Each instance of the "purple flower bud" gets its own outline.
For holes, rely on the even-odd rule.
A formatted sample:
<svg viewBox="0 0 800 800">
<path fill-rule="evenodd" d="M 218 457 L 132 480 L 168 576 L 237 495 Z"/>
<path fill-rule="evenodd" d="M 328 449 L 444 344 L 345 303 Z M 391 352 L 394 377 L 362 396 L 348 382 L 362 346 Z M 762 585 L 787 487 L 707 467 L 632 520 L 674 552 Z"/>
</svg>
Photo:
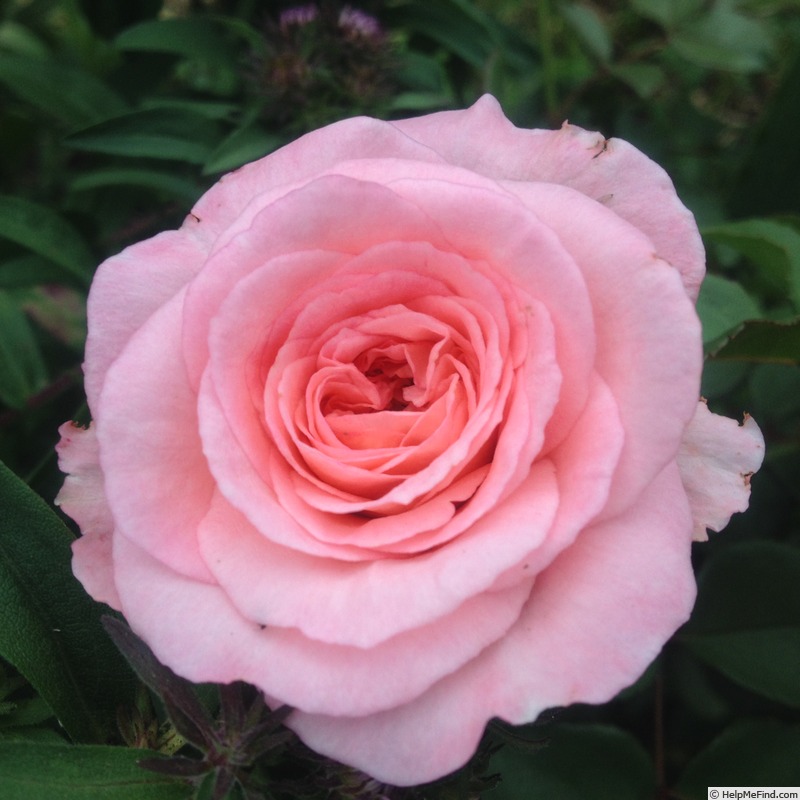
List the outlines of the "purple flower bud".
<svg viewBox="0 0 800 800">
<path fill-rule="evenodd" d="M 279 26 L 282 31 L 286 32 L 288 28 L 295 26 L 304 26 L 314 21 L 319 16 L 319 10 L 317 4 L 310 3 L 305 5 L 292 7 L 285 10 L 280 14 L 279 21 Z"/>
<path fill-rule="evenodd" d="M 380 36 L 382 32 L 379 22 L 376 18 L 360 10 L 355 9 L 348 5 L 343 7 L 340 13 L 338 21 L 339 26 L 349 34 L 369 38 L 376 38 Z"/>
</svg>

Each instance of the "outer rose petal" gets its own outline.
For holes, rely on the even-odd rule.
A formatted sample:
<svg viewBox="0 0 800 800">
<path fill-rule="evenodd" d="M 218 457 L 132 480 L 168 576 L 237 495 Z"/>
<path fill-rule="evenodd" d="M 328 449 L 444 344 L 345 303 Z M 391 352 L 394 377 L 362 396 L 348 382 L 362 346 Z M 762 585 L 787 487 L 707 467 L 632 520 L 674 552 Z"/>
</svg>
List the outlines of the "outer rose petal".
<svg viewBox="0 0 800 800">
<path fill-rule="evenodd" d="M 88 303 L 89 327 L 84 365 L 86 394 L 90 408 L 96 408 L 107 369 L 120 354 L 131 337 L 155 311 L 192 279 L 205 262 L 207 251 L 197 234 L 197 220 L 189 216 L 180 230 L 167 232 L 127 248 L 117 255 L 105 261 L 98 269 L 93 280 Z"/>
<path fill-rule="evenodd" d="M 598 204 L 572 199 L 574 192 L 562 187 L 535 184 L 519 187 L 519 194 L 561 237 L 563 244 L 582 268 L 592 298 L 598 345 L 595 367 L 614 393 L 626 433 L 625 444 L 605 515 L 612 515 L 624 509 L 633 498 L 675 455 L 682 431 L 693 414 L 702 368 L 701 328 L 693 305 L 683 293 L 676 273 L 649 248 L 650 241 L 643 236 L 632 237 L 632 228 Z M 588 237 L 581 233 L 586 230 L 604 233 Z"/>
<path fill-rule="evenodd" d="M 312 749 L 365 770 L 378 780 L 397 785 L 412 785 L 432 780 L 461 766 L 474 752 L 487 720 L 496 715 L 516 725 L 530 721 L 547 708 L 580 701 L 598 703 L 607 701 L 641 674 L 668 638 L 689 616 L 696 592 L 689 554 L 691 517 L 676 467 L 671 464 L 644 492 L 635 506 L 617 518 L 584 530 L 576 542 L 539 577 L 521 617 L 508 634 L 457 673 L 442 680 L 412 703 L 367 717 L 335 717 L 295 712 L 287 722 Z"/>
<path fill-rule="evenodd" d="M 218 236 L 222 236 L 215 249 L 251 224 L 252 218 L 267 204 L 296 186 L 306 182 L 340 161 L 355 158 L 401 158 L 413 161 L 442 162 L 442 157 L 427 145 L 407 135 L 391 124 L 370 118 L 359 117 L 342 121 L 309 133 L 264 158 L 246 165 L 220 179 L 194 206 L 193 213 L 202 223 L 201 231 L 208 242 L 215 242 Z"/>
<path fill-rule="evenodd" d="M 472 597 L 450 615 L 429 625 L 421 626 L 368 649 L 324 643 L 307 638 L 294 629 L 263 626 L 243 616 L 220 587 L 198 582 L 173 572 L 123 537 L 115 538 L 114 555 L 123 612 L 133 628 L 149 643 L 156 655 L 190 680 L 224 682 L 245 680 L 294 707 L 321 713 L 352 715 L 371 713 L 412 700 L 443 676 L 452 673 L 505 633 L 518 617 L 530 591 L 531 577 L 519 585 Z"/>
<path fill-rule="evenodd" d="M 58 429 L 62 439 L 57 446 L 60 469 L 68 475 L 55 501 L 80 527 L 83 535 L 72 544 L 73 554 L 73 571 L 88 593 L 97 600 L 119 609 L 120 603 L 115 586 L 111 558 L 111 538 L 114 526 L 112 515 L 106 501 L 103 476 L 99 462 L 99 449 L 94 428 L 83 429 L 68 421 Z"/>
<path fill-rule="evenodd" d="M 696 299 L 705 270 L 704 249 L 693 216 L 678 199 L 671 180 L 664 170 L 627 142 L 602 136 L 565 123 L 559 131 L 517 129 L 504 115 L 497 101 L 489 95 L 485 95 L 469 109 L 443 112 L 391 123 L 396 127 L 440 153 L 448 163 L 459 165 L 496 179 L 508 179 L 519 182 L 550 182 L 569 186 L 602 203 L 645 233 L 653 241 L 660 256 L 678 268 L 691 299 Z"/>
<path fill-rule="evenodd" d="M 134 335 L 121 355 L 110 368 L 98 403 L 94 410 L 107 499 L 115 515 L 116 533 L 129 537 L 175 570 L 202 580 L 212 580 L 197 546 L 197 528 L 211 500 L 214 485 L 200 446 L 195 396 L 189 386 L 180 351 L 181 310 L 185 291 L 181 290 L 155 313 Z"/>
<path fill-rule="evenodd" d="M 734 420 L 711 413 L 705 402 L 700 402 L 692 419 L 686 429 L 677 460 L 688 497 L 694 521 L 694 540 L 707 541 L 707 529 L 718 532 L 727 525 L 733 513 L 747 510 L 750 493 L 750 476 L 759 469 L 764 457 L 764 438 L 756 422 L 748 414 L 740 426 Z"/>
</svg>

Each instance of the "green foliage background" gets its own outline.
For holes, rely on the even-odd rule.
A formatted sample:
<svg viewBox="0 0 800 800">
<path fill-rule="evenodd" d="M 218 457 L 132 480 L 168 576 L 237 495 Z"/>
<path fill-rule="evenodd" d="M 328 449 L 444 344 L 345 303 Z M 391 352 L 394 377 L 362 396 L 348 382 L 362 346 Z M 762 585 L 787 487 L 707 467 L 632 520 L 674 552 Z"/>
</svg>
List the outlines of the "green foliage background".
<svg viewBox="0 0 800 800">
<path fill-rule="evenodd" d="M 502 0 L 389 0 L 356 4 L 379 19 L 382 32 L 343 33 L 332 1 L 315 23 L 282 31 L 276 20 L 285 3 L 250 0 L 5 0 L 0 3 L 0 461 L 0 602 L 0 795 L 7 799 L 236 797 L 573 799 L 705 799 L 707 786 L 800 786 L 800 69 L 800 2 L 796 0 Z M 100 611 L 71 576 L 68 547 L 74 533 L 51 507 L 61 482 L 53 451 L 59 423 L 87 416 L 81 384 L 86 295 L 96 263 L 128 244 L 179 224 L 195 199 L 223 173 L 273 150 L 306 130 L 358 112 L 390 118 L 467 105 L 488 90 L 518 125 L 555 127 L 565 120 L 631 141 L 667 168 L 702 227 L 711 271 L 698 303 L 708 356 L 703 390 L 712 408 L 734 416 L 753 413 L 767 437 L 767 461 L 753 481 L 752 508 L 709 542 L 694 547 L 700 589 L 696 612 L 638 683 L 605 706 L 558 709 L 524 730 L 493 723 L 474 762 L 447 781 L 411 790 L 386 789 L 286 742 L 252 773 L 253 783 L 224 785 L 217 772 L 193 784 L 135 766 L 149 751 L 173 752 L 183 741 L 112 645 L 100 623 Z M 211 714 L 226 704 L 206 687 L 199 694 Z"/>
</svg>

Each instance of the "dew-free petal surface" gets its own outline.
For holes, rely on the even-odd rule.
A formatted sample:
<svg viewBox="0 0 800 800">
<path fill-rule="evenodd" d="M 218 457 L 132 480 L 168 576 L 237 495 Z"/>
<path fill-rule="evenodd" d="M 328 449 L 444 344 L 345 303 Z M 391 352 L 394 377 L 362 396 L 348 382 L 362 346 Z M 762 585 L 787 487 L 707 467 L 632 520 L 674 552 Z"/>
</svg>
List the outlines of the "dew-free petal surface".
<svg viewBox="0 0 800 800">
<path fill-rule="evenodd" d="M 94 410 L 106 496 L 116 522 L 117 533 L 131 538 L 174 569 L 202 580 L 211 580 L 211 575 L 200 556 L 196 539 L 197 528 L 211 500 L 214 484 L 202 452 L 197 419 L 196 398 L 189 385 L 182 358 L 180 328 L 184 291 L 181 291 L 157 311 L 136 333 L 109 370 L 100 399 Z"/>
<path fill-rule="evenodd" d="M 114 522 L 106 500 L 103 475 L 99 461 L 99 449 L 94 428 L 82 428 L 69 421 L 59 428 L 60 441 L 56 448 L 60 469 L 68 475 L 54 503 L 78 523 L 83 535 L 72 543 L 73 557 L 72 568 L 75 575 L 92 597 L 119 610 L 120 603 L 115 586 L 111 553 Z"/>
<path fill-rule="evenodd" d="M 409 629 L 429 623 L 453 611 L 468 598 L 490 588 L 499 575 L 518 563 L 547 535 L 559 501 L 556 481 L 550 462 L 541 462 L 532 470 L 526 485 L 497 507 L 489 519 L 478 521 L 454 542 L 412 558 L 386 558 L 358 563 L 313 556 L 274 543 L 226 505 L 219 502 L 204 521 L 200 531 L 202 552 L 217 581 L 248 618 L 285 627 L 296 627 L 315 639 L 369 647 Z"/>
<path fill-rule="evenodd" d="M 686 429 L 677 460 L 692 512 L 694 523 L 694 538 L 699 541 L 708 540 L 707 529 L 717 532 L 725 527 L 733 514 L 747 509 L 750 495 L 750 478 L 761 466 L 765 453 L 763 436 L 754 419 L 747 414 L 741 426 L 734 420 L 711 413 L 705 402 L 699 402 L 694 416 Z"/>
<path fill-rule="evenodd" d="M 90 408 L 96 409 L 106 372 L 136 331 L 166 302 L 191 280 L 203 266 L 208 251 L 196 234 L 196 220 L 189 216 L 181 229 L 162 233 L 152 238 L 131 246 L 107 260 L 98 268 L 92 283 L 87 310 L 90 323 L 84 365 L 85 387 Z"/>
<path fill-rule="evenodd" d="M 506 118 L 494 97 L 485 95 L 468 110 L 448 111 L 391 123 L 413 138 L 432 147 L 448 162 L 497 179 L 510 179 L 521 184 L 543 182 L 568 186 L 603 204 L 644 232 L 654 242 L 658 255 L 678 269 L 690 298 L 696 299 L 705 270 L 704 249 L 693 216 L 678 199 L 671 180 L 663 169 L 627 142 L 603 136 L 565 123 L 559 131 L 518 129 Z"/>
<path fill-rule="evenodd" d="M 645 490 L 637 504 L 620 517 L 588 529 L 537 580 L 522 615 L 506 636 L 455 674 L 440 681 L 414 702 L 367 717 L 338 717 L 297 712 L 287 722 L 314 750 L 358 767 L 380 780 L 396 785 L 412 785 L 432 780 L 461 766 L 475 750 L 487 720 L 496 715 L 514 724 L 529 722 L 545 709 L 577 701 L 603 703 L 637 678 L 658 653 L 664 641 L 688 618 L 696 592 L 690 563 L 691 517 L 676 467 L 672 464 Z"/>
<path fill-rule="evenodd" d="M 123 612 L 136 633 L 147 641 L 158 658 L 194 682 L 246 680 L 284 703 L 316 713 L 336 714 L 369 713 L 409 701 L 426 690 L 435 680 L 456 670 L 513 626 L 530 592 L 531 579 L 516 586 L 472 597 L 448 616 L 366 649 L 314 641 L 295 630 L 262 625 L 241 615 L 220 587 L 199 582 L 173 572 L 122 536 L 114 541 L 114 555 Z"/>
</svg>

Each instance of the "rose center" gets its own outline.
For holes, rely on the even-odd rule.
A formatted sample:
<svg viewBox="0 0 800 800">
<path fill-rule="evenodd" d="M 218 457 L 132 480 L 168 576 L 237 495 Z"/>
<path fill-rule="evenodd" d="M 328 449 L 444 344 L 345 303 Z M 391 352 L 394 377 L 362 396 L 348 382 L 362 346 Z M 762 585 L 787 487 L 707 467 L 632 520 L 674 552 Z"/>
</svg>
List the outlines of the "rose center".
<svg viewBox="0 0 800 800">
<path fill-rule="evenodd" d="M 384 399 L 384 409 L 391 411 L 405 410 L 408 405 L 405 394 L 407 388 L 415 384 L 408 365 L 402 362 L 397 362 L 386 358 L 377 359 L 366 369 L 356 361 L 356 365 L 363 373 L 376 387 Z"/>
<path fill-rule="evenodd" d="M 383 449 L 418 445 L 445 422 L 449 409 L 465 397 L 464 382 L 471 379 L 460 348 L 445 334 L 430 335 L 412 340 L 395 337 L 369 337 L 368 347 L 362 337 L 341 336 L 321 353 L 317 372 L 309 387 L 306 406 L 309 417 L 322 416 L 320 422 L 341 444 L 353 449 Z M 358 339 L 363 348 L 354 352 L 352 346 Z"/>
</svg>

